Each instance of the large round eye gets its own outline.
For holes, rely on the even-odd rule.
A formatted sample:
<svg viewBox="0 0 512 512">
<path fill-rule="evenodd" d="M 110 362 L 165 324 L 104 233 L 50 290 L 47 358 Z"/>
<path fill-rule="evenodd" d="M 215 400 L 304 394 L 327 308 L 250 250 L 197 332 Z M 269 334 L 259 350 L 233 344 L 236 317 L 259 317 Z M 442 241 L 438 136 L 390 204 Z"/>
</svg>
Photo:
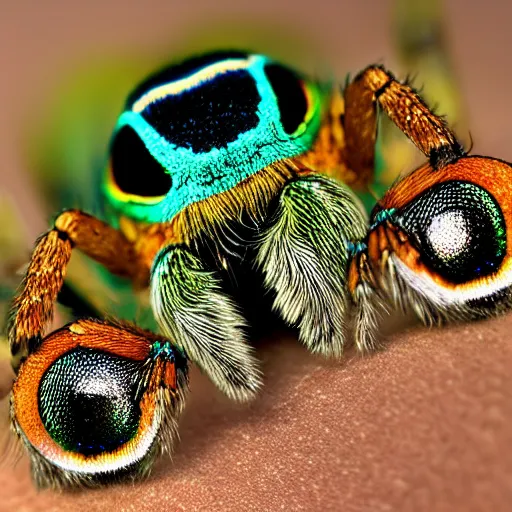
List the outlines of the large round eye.
<svg viewBox="0 0 512 512">
<path fill-rule="evenodd" d="M 305 120 L 308 109 L 308 100 L 305 93 L 305 84 L 295 73 L 279 64 L 272 63 L 265 66 L 264 71 L 273 89 L 279 110 L 281 123 L 284 130 L 287 134 L 293 134 Z"/>
<path fill-rule="evenodd" d="M 137 384 L 141 376 L 143 362 L 131 360 L 97 350 L 80 347 L 76 347 L 63 355 L 53 362 L 40 381 L 38 406 L 42 423 L 51 438 L 65 450 L 86 455 L 96 455 L 106 451 L 111 452 L 133 439 L 137 432 L 141 415 Z"/>
<path fill-rule="evenodd" d="M 88 484 L 134 473 L 144 473 L 150 468 L 158 444 L 164 443 L 168 449 L 175 436 L 175 422 L 181 411 L 186 380 L 186 361 L 170 344 L 149 333 L 130 326 L 122 326 L 92 321 L 80 321 L 51 334 L 21 366 L 17 380 L 13 388 L 13 423 L 29 451 L 37 483 L 42 486 L 54 486 L 70 483 Z"/>
<path fill-rule="evenodd" d="M 491 194 L 478 185 L 462 181 L 448 181 L 433 186 L 402 209 L 397 215 L 397 222 L 420 252 L 422 261 L 426 266 L 446 280 L 455 284 L 464 283 L 496 272 L 505 257 L 507 244 L 505 219 L 499 206 Z"/>
<path fill-rule="evenodd" d="M 134 130 L 128 126 L 124 126 L 115 134 L 111 144 L 110 157 L 110 169 L 112 180 L 119 190 L 125 194 L 147 198 L 155 198 L 165 196 L 172 187 L 172 179 L 170 175 L 150 153 L 143 142 Z"/>
</svg>

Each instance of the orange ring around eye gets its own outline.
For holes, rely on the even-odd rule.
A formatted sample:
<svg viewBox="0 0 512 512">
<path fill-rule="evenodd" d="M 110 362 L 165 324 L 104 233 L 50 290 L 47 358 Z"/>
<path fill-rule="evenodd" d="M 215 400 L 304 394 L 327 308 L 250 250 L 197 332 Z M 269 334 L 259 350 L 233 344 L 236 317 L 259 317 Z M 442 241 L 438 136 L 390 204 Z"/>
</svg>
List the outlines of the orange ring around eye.
<svg viewBox="0 0 512 512">
<path fill-rule="evenodd" d="M 502 209 L 506 220 L 512 220 L 512 166 L 500 160 L 485 157 L 469 156 L 460 159 L 437 170 L 433 170 L 428 164 L 421 167 L 402 179 L 389 189 L 378 204 L 385 209 L 403 207 L 417 196 L 438 183 L 455 180 L 470 182 L 480 186 L 492 194 Z"/>
<path fill-rule="evenodd" d="M 127 329 L 119 326 L 88 320 L 83 320 L 56 331 L 48 336 L 41 345 L 22 365 L 12 391 L 12 409 L 13 419 L 28 441 L 37 452 L 53 464 L 63 469 L 91 475 L 102 472 L 113 471 L 130 466 L 145 456 L 152 445 L 159 428 L 160 414 L 155 415 L 157 391 L 162 381 L 171 389 L 176 389 L 176 373 L 174 364 L 160 359 L 156 359 L 149 385 L 140 403 L 141 415 L 137 432 L 134 437 L 113 451 L 88 456 L 75 452 L 67 452 L 50 437 L 43 424 L 39 412 L 38 393 L 40 382 L 46 371 L 56 359 L 76 347 L 90 348 L 99 350 L 137 361 L 145 361 L 149 356 L 154 335 L 131 328 Z"/>
<path fill-rule="evenodd" d="M 473 279 L 465 283 L 457 284 L 451 282 L 428 269 L 421 261 L 421 255 L 409 245 L 410 251 L 404 250 L 395 252 L 398 258 L 409 268 L 419 275 L 423 275 L 429 278 L 437 285 L 447 290 L 459 291 L 474 290 L 478 288 L 488 286 L 492 283 L 506 283 L 506 286 L 512 285 L 512 167 L 505 162 L 490 158 L 474 156 L 462 158 L 438 170 L 434 170 L 428 165 L 423 166 L 404 178 L 388 191 L 379 202 L 379 206 L 384 209 L 401 208 L 405 206 L 418 196 L 436 184 L 456 180 L 472 183 L 481 187 L 492 195 L 499 205 L 505 220 L 507 239 L 506 254 L 500 267 L 495 273 Z M 377 237 L 382 241 L 382 237 L 374 229 L 368 237 L 375 239 L 370 242 L 374 247 Z M 390 227 L 385 227 L 386 233 L 390 231 Z"/>
</svg>

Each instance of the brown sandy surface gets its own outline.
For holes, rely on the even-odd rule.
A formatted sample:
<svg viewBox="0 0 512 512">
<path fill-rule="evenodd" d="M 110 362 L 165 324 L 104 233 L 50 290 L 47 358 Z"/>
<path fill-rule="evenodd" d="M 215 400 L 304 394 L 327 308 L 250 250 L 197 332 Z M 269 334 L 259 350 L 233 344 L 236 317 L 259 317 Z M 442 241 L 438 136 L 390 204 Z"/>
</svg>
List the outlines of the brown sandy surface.
<svg viewBox="0 0 512 512">
<path fill-rule="evenodd" d="M 342 364 L 327 363 L 311 356 L 284 334 L 260 344 L 257 351 L 263 362 L 266 388 L 255 402 L 247 406 L 232 405 L 216 393 L 207 379 L 194 370 L 191 376 L 191 393 L 174 461 L 161 460 L 149 481 L 63 495 L 33 490 L 25 458 L 14 467 L 4 460 L 0 467 L 0 511 L 67 510 L 324 510 L 367 511 L 416 510 L 507 511 L 512 503 L 512 316 L 502 319 L 432 331 L 417 328 L 390 336 L 385 350 L 368 358 L 347 357 Z M 43 2 L 4 2 L 0 19 L 2 113 L 0 117 L 0 180 L 2 193 L 16 202 L 30 241 L 46 226 L 39 201 L 25 173 L 20 133 L 30 111 L 58 81 L 57 76 L 72 58 L 83 58 L 106 47 L 121 49 L 179 40 L 194 23 L 229 15 L 259 20 L 281 18 L 295 24 L 324 45 L 339 74 L 381 60 L 392 65 L 386 2 L 368 0 L 348 5 L 322 0 L 312 3 L 263 0 L 247 4 L 225 0 L 213 2 L 69 2 L 50 0 Z M 475 150 L 512 160 L 510 137 L 511 32 L 508 27 L 512 8 L 501 2 L 483 2 L 451 1 L 448 11 L 454 54 L 469 107 Z M 6 425 L 6 400 L 0 412 Z"/>
</svg>

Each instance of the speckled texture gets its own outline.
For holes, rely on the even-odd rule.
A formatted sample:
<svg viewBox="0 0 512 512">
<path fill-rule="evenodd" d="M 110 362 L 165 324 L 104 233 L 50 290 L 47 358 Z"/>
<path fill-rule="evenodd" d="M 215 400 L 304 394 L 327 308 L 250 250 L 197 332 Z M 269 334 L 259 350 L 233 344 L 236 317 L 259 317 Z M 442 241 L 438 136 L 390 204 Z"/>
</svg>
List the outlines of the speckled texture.
<svg viewBox="0 0 512 512">
<path fill-rule="evenodd" d="M 290 337 L 277 334 L 258 345 L 258 355 L 264 359 L 265 388 L 259 399 L 249 406 L 236 406 L 223 399 L 197 371 L 191 372 L 192 391 L 181 429 L 182 440 L 172 462 L 163 459 L 147 482 L 73 494 L 36 493 L 31 484 L 25 457 L 14 466 L 10 455 L 4 454 L 0 466 L 0 511 L 186 510 L 229 511 L 251 510 L 436 511 L 507 511 L 512 500 L 512 368 L 512 316 L 498 320 L 431 331 L 417 328 L 391 336 L 385 351 L 364 359 L 349 357 L 339 365 L 311 357 Z M 0 47 L 4 80 L 0 81 L 0 95 L 4 100 L 0 125 L 0 190 L 15 200 L 26 227 L 27 239 L 32 240 L 46 225 L 40 201 L 24 174 L 20 133 L 32 106 L 59 82 L 55 75 L 72 58 L 99 52 L 106 47 L 147 46 L 177 40 L 193 24 L 234 11 L 253 20 L 286 19 L 331 48 L 329 58 L 340 75 L 348 69 L 358 70 L 370 62 L 383 60 L 392 67 L 386 2 L 368 0 L 350 3 L 319 0 L 313 12 L 309 2 L 290 4 L 284 0 L 265 0 L 242 3 L 229 0 L 172 3 L 152 0 L 152 23 L 140 24 L 148 16 L 148 4 L 131 2 L 79 3 L 48 0 L 42 14 L 33 2 L 12 2 L 4 8 L 0 22 Z M 456 61 L 471 113 L 471 131 L 476 151 L 512 160 L 510 145 L 510 18 L 512 7 L 497 1 L 482 8 L 479 2 L 453 0 L 448 11 Z M 7 417 L 7 403 L 4 399 L 0 410 L 3 426 Z M 6 366 L 0 372 L 1 386 L 5 382 Z"/>
</svg>

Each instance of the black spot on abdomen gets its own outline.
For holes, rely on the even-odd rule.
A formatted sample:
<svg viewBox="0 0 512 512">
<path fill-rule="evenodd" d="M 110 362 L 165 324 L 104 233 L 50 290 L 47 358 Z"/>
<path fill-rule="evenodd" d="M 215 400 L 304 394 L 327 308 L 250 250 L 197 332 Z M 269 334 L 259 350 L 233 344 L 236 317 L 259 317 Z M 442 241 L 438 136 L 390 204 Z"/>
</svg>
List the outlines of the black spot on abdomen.
<svg viewBox="0 0 512 512">
<path fill-rule="evenodd" d="M 196 153 L 205 153 L 215 148 L 225 148 L 242 134 L 256 127 L 259 121 L 257 113 L 261 98 L 252 76 L 246 70 L 236 70 L 219 75 L 193 88 L 176 95 L 169 95 L 147 106 L 142 112 L 142 116 L 169 142 L 183 148 L 190 148 Z"/>
</svg>

